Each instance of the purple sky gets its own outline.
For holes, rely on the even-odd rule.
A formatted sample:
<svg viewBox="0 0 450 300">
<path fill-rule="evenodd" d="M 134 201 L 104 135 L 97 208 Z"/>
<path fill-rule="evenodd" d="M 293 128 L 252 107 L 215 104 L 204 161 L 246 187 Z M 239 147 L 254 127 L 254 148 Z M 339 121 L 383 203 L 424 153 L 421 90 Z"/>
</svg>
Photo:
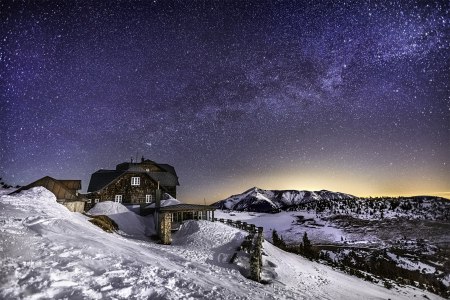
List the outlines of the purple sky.
<svg viewBox="0 0 450 300">
<path fill-rule="evenodd" d="M 95 4 L 84 4 L 79 1 L 49 1 L 38 3 L 2 1 L 0 5 L 1 25 L 0 72 L 1 79 L 0 112 L 0 176 L 12 184 L 25 184 L 47 175 L 57 178 L 82 179 L 85 190 L 91 174 L 100 168 L 110 168 L 137 155 L 175 166 L 180 178 L 179 199 L 190 202 L 218 200 L 251 187 L 287 189 L 329 189 L 363 196 L 380 195 L 435 194 L 450 196 L 450 177 L 449 2 L 377 1 L 198 1 L 106 1 Z"/>
</svg>

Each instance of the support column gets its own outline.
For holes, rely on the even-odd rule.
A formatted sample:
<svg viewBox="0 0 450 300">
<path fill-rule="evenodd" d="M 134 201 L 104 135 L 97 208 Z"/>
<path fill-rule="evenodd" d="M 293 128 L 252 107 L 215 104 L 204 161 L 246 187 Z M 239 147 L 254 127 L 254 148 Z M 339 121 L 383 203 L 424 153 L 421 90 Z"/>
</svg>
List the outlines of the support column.
<svg viewBox="0 0 450 300">
<path fill-rule="evenodd" d="M 171 244 L 171 214 L 169 213 L 164 213 L 160 214 L 160 231 L 159 236 L 160 234 L 161 243 L 167 245 Z"/>
</svg>

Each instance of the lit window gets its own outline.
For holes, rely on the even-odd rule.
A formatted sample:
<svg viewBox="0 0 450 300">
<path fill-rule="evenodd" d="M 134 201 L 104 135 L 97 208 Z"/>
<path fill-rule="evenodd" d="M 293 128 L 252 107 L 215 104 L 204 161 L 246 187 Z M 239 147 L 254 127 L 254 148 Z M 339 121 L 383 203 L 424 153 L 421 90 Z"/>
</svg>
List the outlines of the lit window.
<svg viewBox="0 0 450 300">
<path fill-rule="evenodd" d="M 122 201 L 122 195 L 115 195 L 115 202 L 121 203 Z"/>
<path fill-rule="evenodd" d="M 146 203 L 151 203 L 153 199 L 153 195 L 146 195 Z"/>
<path fill-rule="evenodd" d="M 139 186 L 140 184 L 140 177 L 132 177 L 131 180 L 131 185 L 134 186 Z"/>
<path fill-rule="evenodd" d="M 91 203 L 91 199 L 88 199 L 87 202 L 89 205 Z"/>
<path fill-rule="evenodd" d="M 95 199 L 94 201 L 95 203 L 99 203 L 99 199 Z"/>
</svg>

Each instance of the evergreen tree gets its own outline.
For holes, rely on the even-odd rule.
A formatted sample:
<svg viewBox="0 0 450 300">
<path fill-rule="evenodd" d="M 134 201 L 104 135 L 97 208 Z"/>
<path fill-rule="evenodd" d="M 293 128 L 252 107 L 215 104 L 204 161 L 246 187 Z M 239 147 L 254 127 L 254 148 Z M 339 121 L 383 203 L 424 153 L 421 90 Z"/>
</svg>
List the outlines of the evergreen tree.
<svg viewBox="0 0 450 300">
<path fill-rule="evenodd" d="M 272 237 L 273 245 L 279 248 L 284 249 L 286 248 L 286 245 L 281 235 L 280 237 L 275 229 L 272 232 Z"/>
<path fill-rule="evenodd" d="M 308 256 L 308 254 L 310 255 L 312 251 L 311 243 L 308 237 L 306 232 L 305 232 L 302 239 L 303 243 L 303 249 L 306 255 Z"/>
</svg>

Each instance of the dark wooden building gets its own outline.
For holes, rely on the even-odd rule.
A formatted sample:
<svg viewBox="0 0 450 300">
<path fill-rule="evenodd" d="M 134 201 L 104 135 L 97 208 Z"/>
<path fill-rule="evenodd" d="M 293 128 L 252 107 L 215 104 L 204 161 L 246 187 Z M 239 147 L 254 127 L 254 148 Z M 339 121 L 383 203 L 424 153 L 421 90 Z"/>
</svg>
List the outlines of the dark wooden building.
<svg viewBox="0 0 450 300">
<path fill-rule="evenodd" d="M 46 188 L 56 196 L 57 202 L 66 206 L 69 210 L 77 212 L 83 212 L 84 210 L 85 202 L 88 200 L 78 193 L 78 191 L 81 190 L 81 180 L 58 180 L 53 178 L 49 176 L 46 176 L 27 185 L 22 187 L 15 191 L 10 194 L 18 193 L 24 190 L 27 190 L 31 188 L 41 186 Z"/>
<path fill-rule="evenodd" d="M 160 189 L 162 193 L 167 193 L 176 199 L 176 188 L 179 184 L 178 177 L 173 166 L 166 164 L 160 164 L 153 161 L 142 158 L 141 162 L 125 162 L 117 165 L 115 170 L 99 170 L 91 175 L 87 197 L 89 199 L 86 208 L 88 210 L 97 203 L 103 201 L 113 201 L 125 204 L 141 204 L 143 205 L 155 202 L 157 189 Z"/>
</svg>

